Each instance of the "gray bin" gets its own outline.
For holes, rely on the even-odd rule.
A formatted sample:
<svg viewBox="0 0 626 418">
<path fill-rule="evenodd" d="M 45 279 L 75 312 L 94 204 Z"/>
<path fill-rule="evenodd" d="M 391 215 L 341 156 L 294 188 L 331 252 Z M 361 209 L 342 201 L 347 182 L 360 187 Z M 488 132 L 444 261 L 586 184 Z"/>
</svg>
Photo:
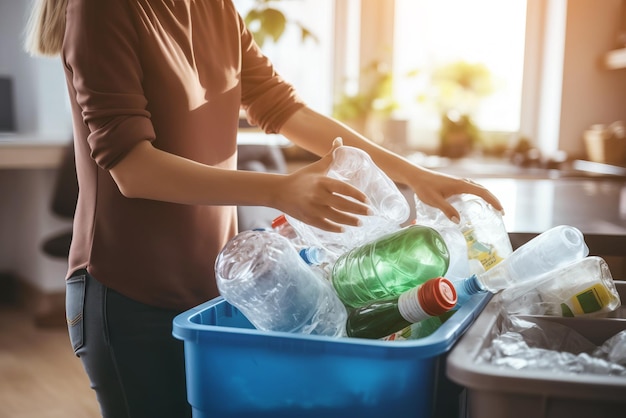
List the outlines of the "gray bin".
<svg viewBox="0 0 626 418">
<path fill-rule="evenodd" d="M 469 418 L 608 418 L 626 417 L 626 377 L 583 374 L 558 374 L 547 371 L 505 369 L 493 365 L 475 362 L 479 353 L 490 344 L 495 330 L 499 329 L 502 318 L 494 298 L 487 306 L 449 354 L 447 361 L 447 376 L 454 382 L 464 387 L 460 417 Z M 626 328 L 626 310 L 623 306 L 607 317 L 599 318 L 562 318 L 541 316 L 541 318 L 567 325 L 597 345 L 601 345 L 609 338 Z M 626 281 L 616 281 L 616 286 L 623 304 L 626 303 Z"/>
</svg>

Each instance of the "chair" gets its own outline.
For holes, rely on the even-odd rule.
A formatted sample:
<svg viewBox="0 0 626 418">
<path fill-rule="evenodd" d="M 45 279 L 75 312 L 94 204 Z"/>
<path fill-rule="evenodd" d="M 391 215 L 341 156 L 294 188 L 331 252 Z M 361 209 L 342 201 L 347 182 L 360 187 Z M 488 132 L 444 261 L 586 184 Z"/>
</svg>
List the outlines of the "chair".
<svg viewBox="0 0 626 418">
<path fill-rule="evenodd" d="M 76 172 L 73 141 L 71 141 L 66 148 L 60 165 L 58 170 L 52 197 L 51 209 L 54 214 L 64 219 L 72 220 L 74 216 L 78 194 L 78 184 Z M 51 257 L 67 259 L 72 237 L 72 230 L 70 227 L 68 230 L 54 235 L 45 240 L 42 245 L 43 252 Z"/>
</svg>

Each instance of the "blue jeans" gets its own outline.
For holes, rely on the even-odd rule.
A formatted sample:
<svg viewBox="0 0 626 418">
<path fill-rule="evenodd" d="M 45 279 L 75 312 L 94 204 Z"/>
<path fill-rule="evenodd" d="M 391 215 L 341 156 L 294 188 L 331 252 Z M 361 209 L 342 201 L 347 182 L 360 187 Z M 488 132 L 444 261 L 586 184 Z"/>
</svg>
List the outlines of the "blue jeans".
<svg viewBox="0 0 626 418">
<path fill-rule="evenodd" d="M 81 360 L 94 389 L 104 418 L 180 418 L 191 417 L 191 409 L 186 399 L 186 386 L 183 342 L 172 337 L 172 320 L 179 312 L 149 306 L 130 299 L 104 286 L 85 271 L 79 271 L 66 281 L 66 310 L 70 340 L 75 353 Z"/>
</svg>

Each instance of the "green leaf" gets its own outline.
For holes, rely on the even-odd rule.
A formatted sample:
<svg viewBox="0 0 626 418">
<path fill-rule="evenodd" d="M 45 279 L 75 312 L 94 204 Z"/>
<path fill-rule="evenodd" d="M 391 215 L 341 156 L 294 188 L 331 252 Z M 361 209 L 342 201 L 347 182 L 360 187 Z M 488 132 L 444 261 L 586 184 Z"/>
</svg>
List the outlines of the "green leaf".
<svg viewBox="0 0 626 418">
<path fill-rule="evenodd" d="M 285 30 L 287 20 L 284 14 L 280 11 L 276 9 L 272 8 L 265 8 L 261 13 L 261 19 L 263 31 L 266 36 L 270 36 L 273 40 L 275 42 L 281 37 Z"/>
</svg>

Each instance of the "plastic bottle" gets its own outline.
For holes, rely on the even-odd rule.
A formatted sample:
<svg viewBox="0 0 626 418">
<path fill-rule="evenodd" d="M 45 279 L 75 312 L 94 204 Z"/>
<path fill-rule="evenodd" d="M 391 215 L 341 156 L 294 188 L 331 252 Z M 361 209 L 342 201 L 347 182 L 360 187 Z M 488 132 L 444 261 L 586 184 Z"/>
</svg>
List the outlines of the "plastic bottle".
<svg viewBox="0 0 626 418">
<path fill-rule="evenodd" d="M 488 271 L 478 274 L 474 274 L 464 279 L 453 279 L 452 282 L 457 292 L 459 307 L 475 294 L 487 292 L 496 293 L 500 291 L 520 284 L 527 281 L 531 281 L 546 273 L 587 256 L 589 251 L 584 241 L 583 235 L 576 227 L 562 225 L 553 228 L 540 234 L 516 250 L 507 258 Z"/>
<path fill-rule="evenodd" d="M 361 223 L 359 227 L 344 226 L 344 231 L 340 233 L 329 232 L 309 225 L 287 215 L 287 219 L 299 235 L 307 244 L 322 247 L 329 251 L 335 259 L 348 250 L 381 236 L 401 228 L 402 224 L 408 219 L 410 212 L 409 204 L 394 182 L 379 168 L 375 165 L 368 154 L 360 149 L 348 146 L 340 146 L 333 152 L 333 160 L 327 173 L 328 177 L 339 179 L 356 187 L 367 195 L 370 204 L 371 214 L 367 216 L 359 216 Z"/>
<path fill-rule="evenodd" d="M 304 247 L 299 250 L 299 255 L 305 262 L 308 265 L 318 274 L 325 279 L 329 279 L 332 269 L 331 261 L 326 250 L 318 247 Z"/>
<path fill-rule="evenodd" d="M 377 339 L 386 337 L 406 327 L 432 317 L 444 314 L 456 305 L 456 293 L 451 282 L 441 276 L 429 280 L 397 296 L 372 302 L 351 311 L 348 316 L 346 328 L 347 335 L 353 337 Z"/>
<path fill-rule="evenodd" d="M 561 225 L 552 228 L 540 234 L 515 250 L 511 255 L 489 270 L 476 276 L 481 287 L 494 293 L 525 281 L 536 278 L 540 275 L 588 256 L 589 251 L 581 231 L 572 226 Z"/>
<path fill-rule="evenodd" d="M 353 249 L 339 257 L 333 267 L 331 281 L 342 302 L 349 307 L 360 307 L 372 301 L 398 295 L 430 279 L 444 275 L 449 265 L 449 255 L 445 242 L 439 233 L 432 228 L 420 225 L 410 225 Z"/>
<path fill-rule="evenodd" d="M 615 310 L 622 304 L 607 264 L 601 257 L 591 256 L 573 262 L 565 266 L 542 275 L 534 280 L 503 290 L 501 296 L 502 305 L 507 312 L 515 314 L 564 316 L 568 317 L 604 314 Z"/>
<path fill-rule="evenodd" d="M 501 214 L 480 197 L 468 194 L 453 195 L 447 200 L 460 214 L 459 225 L 450 220 L 438 209 L 423 203 L 415 194 L 416 223 L 431 226 L 439 231 L 448 245 L 451 255 L 450 270 L 445 276 L 449 278 L 462 278 L 467 277 L 471 274 L 478 274 L 490 269 L 512 253 L 512 246 L 502 218 Z M 460 243 L 465 243 L 464 248 Z"/>
<path fill-rule="evenodd" d="M 271 226 L 273 230 L 291 240 L 299 238 L 296 232 L 287 220 L 285 214 L 281 214 L 272 220 Z"/>
<path fill-rule="evenodd" d="M 487 290 L 481 283 L 477 275 L 471 275 L 470 277 L 463 279 L 458 279 L 452 280 L 453 285 L 455 288 L 457 295 L 457 308 L 460 307 L 470 299 L 473 295 L 487 292 Z"/>
<path fill-rule="evenodd" d="M 272 230 L 289 239 L 296 248 L 299 249 L 307 245 L 300 237 L 297 232 L 289 222 L 287 219 L 285 214 L 281 214 L 272 220 L 271 226 Z"/>
<path fill-rule="evenodd" d="M 217 257 L 215 269 L 218 287 L 221 294 L 228 302 L 240 310 L 257 329 L 332 336 L 345 336 L 346 309 L 336 295 L 330 283 L 314 273 L 298 254 L 287 238 L 273 231 L 245 231 L 238 234 L 227 243 Z"/>
</svg>

